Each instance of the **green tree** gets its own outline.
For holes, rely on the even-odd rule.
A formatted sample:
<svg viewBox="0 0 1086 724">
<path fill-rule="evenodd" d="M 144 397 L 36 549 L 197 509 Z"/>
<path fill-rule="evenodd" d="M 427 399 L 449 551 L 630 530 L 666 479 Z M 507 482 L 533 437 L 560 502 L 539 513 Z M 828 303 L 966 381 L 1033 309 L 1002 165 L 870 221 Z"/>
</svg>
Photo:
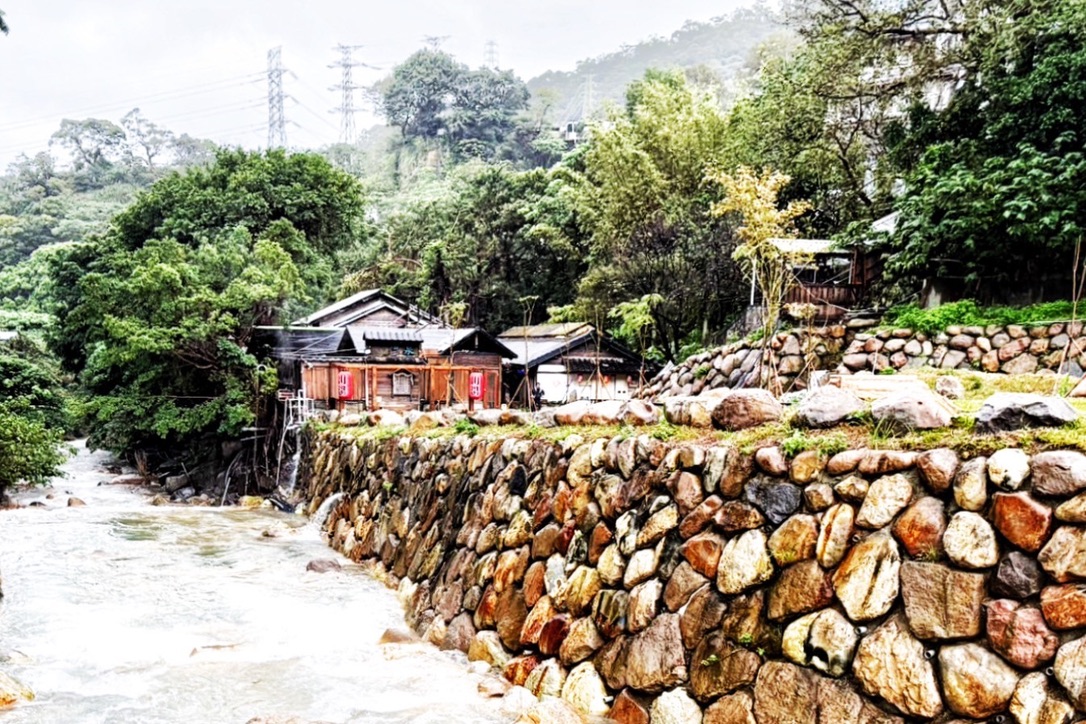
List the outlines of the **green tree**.
<svg viewBox="0 0 1086 724">
<path fill-rule="evenodd" d="M 964 50 L 975 73 L 968 76 L 945 109 L 915 106 L 902 129 L 897 149 L 903 166 L 910 168 L 906 193 L 898 200 L 899 226 L 890 243 L 892 254 L 887 270 L 899 278 L 964 277 L 967 294 L 988 300 L 1010 290 L 1036 289 L 1041 281 L 1065 279 L 1072 264 L 1075 246 L 1086 235 L 1086 123 L 1079 109 L 1086 92 L 1086 12 L 1081 5 L 1021 1 L 1006 4 L 990 21 L 978 27 Z"/>
<path fill-rule="evenodd" d="M 67 368 L 78 374 L 90 398 L 87 404 L 92 443 L 121 452 L 164 445 L 190 455 L 209 443 L 234 436 L 255 417 L 259 391 L 274 388 L 274 371 L 247 351 L 254 326 L 289 319 L 288 302 L 321 289 L 331 276 L 330 256 L 350 243 L 360 222 L 362 202 L 358 183 L 313 154 L 222 152 L 213 166 L 167 175 L 115 219 L 105 235 L 69 247 L 52 262 L 58 322 L 51 341 Z"/>
<path fill-rule="evenodd" d="M 706 180 L 707 171 L 721 163 L 728 123 L 715 96 L 689 86 L 680 73 L 651 73 L 629 89 L 627 109 L 613 112 L 606 124 L 594 128 L 584 154 L 572 161 L 576 208 L 591 239 L 589 270 L 580 283 L 578 304 L 583 318 L 601 324 L 615 304 L 656 294 L 664 300 L 651 308 L 655 341 L 668 359 L 675 359 L 690 338 L 704 339 L 710 331 L 722 328 L 742 302 L 737 269 L 729 258 L 735 242 L 730 222 L 711 215 L 711 203 L 719 198 L 718 188 Z"/>
</svg>

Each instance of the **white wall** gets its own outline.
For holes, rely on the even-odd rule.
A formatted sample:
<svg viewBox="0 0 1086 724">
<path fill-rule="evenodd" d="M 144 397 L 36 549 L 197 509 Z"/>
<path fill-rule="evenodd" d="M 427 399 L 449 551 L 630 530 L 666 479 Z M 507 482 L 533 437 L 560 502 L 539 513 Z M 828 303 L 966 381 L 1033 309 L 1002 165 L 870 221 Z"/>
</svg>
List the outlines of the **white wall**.
<svg viewBox="0 0 1086 724">
<path fill-rule="evenodd" d="M 630 390 L 626 375 L 599 375 L 584 373 L 571 373 L 567 375 L 565 368 L 560 365 L 542 365 L 538 368 L 536 379 L 543 392 L 544 403 L 559 404 L 576 399 L 586 399 L 594 401 L 629 398 Z M 610 380 L 605 383 L 604 378 Z"/>
</svg>

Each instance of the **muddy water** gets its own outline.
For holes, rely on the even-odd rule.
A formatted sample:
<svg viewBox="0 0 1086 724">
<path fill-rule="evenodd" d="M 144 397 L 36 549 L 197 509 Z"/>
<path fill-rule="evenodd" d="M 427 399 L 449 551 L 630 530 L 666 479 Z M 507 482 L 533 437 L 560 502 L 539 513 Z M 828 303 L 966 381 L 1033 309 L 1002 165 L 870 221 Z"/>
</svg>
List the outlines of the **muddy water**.
<svg viewBox="0 0 1086 724">
<path fill-rule="evenodd" d="M 129 722 L 242 723 L 259 716 L 333 722 L 496 722 L 508 719 L 476 694 L 477 676 L 470 673 L 465 660 L 421 644 L 377 645 L 386 628 L 404 629 L 402 612 L 393 592 L 349 564 L 340 572 L 318 574 L 304 570 L 309 559 L 334 557 L 315 528 L 299 517 L 267 511 L 151 506 L 146 495 L 127 487 L 97 485 L 112 476 L 103 469 L 108 459 L 80 448 L 46 506 L 0 512 L 0 565 L 6 596 L 0 604 L 0 669 L 26 684 L 38 695 L 33 703 L 0 713 L 0 724 Z M 68 492 L 86 501 L 86 507 L 66 507 Z M 43 491 L 25 494 L 24 501 L 44 498 Z"/>
</svg>

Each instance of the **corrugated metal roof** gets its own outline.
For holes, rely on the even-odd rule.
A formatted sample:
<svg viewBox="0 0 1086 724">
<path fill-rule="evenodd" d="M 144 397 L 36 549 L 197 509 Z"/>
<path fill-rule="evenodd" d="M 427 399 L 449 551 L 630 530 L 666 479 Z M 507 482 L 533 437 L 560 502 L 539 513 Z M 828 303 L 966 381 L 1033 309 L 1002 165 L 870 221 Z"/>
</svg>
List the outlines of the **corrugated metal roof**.
<svg viewBox="0 0 1086 724">
<path fill-rule="evenodd" d="M 839 253 L 847 253 L 847 250 L 835 248 L 835 242 L 831 240 L 815 239 L 778 239 L 770 239 L 770 241 L 777 249 L 787 254 L 812 254 Z"/>
<path fill-rule="evenodd" d="M 348 330 L 353 334 L 357 332 L 367 341 L 417 342 L 421 343 L 423 338 L 420 330 L 409 328 L 383 327 L 349 327 Z"/>
<path fill-rule="evenodd" d="M 567 339 L 591 332 L 593 328 L 586 322 L 571 322 L 569 323 L 543 324 L 537 325 L 513 327 L 501 333 L 498 338 L 508 343 L 517 339 L 530 338 L 560 338 Z"/>
</svg>

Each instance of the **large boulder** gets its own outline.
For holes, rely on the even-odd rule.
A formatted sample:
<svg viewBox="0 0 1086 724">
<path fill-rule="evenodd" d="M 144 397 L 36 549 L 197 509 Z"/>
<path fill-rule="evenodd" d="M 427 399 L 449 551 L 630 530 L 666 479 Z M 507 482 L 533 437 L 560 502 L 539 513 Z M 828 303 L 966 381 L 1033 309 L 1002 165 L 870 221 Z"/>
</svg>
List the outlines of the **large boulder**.
<svg viewBox="0 0 1086 724">
<path fill-rule="evenodd" d="M 1073 422 L 1078 418 L 1078 413 L 1061 397 L 1022 393 L 997 393 L 986 399 L 976 417 L 975 428 L 978 432 L 991 433 L 1016 430 L 1031 427 L 1059 426 Z"/>
<path fill-rule="evenodd" d="M 876 400 L 872 405 L 871 414 L 877 422 L 887 424 L 900 429 L 937 429 L 951 425 L 952 415 L 951 410 L 945 401 L 927 390 L 907 390 Z"/>
<path fill-rule="evenodd" d="M 743 389 L 734 391 L 722 399 L 713 409 L 711 415 L 714 427 L 727 430 L 740 430 L 758 426 L 766 423 L 778 421 L 783 414 L 783 408 L 773 395 L 764 389 Z"/>
<path fill-rule="evenodd" d="M 851 392 L 832 385 L 827 385 L 816 390 L 803 401 L 796 412 L 793 422 L 800 426 L 815 428 L 832 427 L 847 420 L 850 416 L 865 410 L 865 403 L 857 396 Z"/>
</svg>

